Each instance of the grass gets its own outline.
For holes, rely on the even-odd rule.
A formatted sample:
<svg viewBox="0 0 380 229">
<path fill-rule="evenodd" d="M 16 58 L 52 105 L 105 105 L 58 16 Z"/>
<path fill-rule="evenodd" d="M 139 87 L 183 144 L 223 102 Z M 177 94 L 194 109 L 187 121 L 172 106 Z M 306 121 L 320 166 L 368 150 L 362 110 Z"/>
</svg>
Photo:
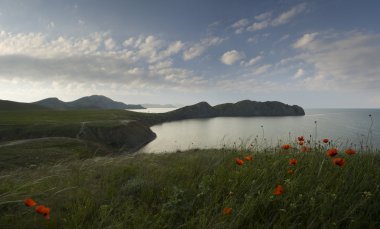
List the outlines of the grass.
<svg viewBox="0 0 380 229">
<path fill-rule="evenodd" d="M 160 114 L 145 113 L 141 113 L 124 110 L 32 110 L 28 110 L 26 115 L 25 111 L 0 111 L 0 126 L 5 127 L 11 125 L 20 125 L 25 126 L 25 125 L 48 124 L 68 124 L 86 122 L 102 121 L 123 120 L 135 120 L 139 121 L 144 124 L 148 125 L 152 125 L 160 122 L 162 118 Z"/>
<path fill-rule="evenodd" d="M 343 167 L 335 166 L 324 153 L 327 148 L 319 147 L 309 152 L 301 153 L 295 148 L 285 151 L 278 149 L 253 150 L 247 149 L 226 149 L 192 150 L 168 154 L 139 154 L 132 156 L 100 157 L 84 160 L 73 159 L 65 162 L 53 164 L 44 164 L 31 168 L 20 168 L 0 171 L 0 228 L 198 228 L 380 228 L 380 154 L 362 152 L 349 156 L 339 152 L 339 156 L 347 160 Z M 51 220 L 46 220 L 23 204 L 23 200 L 29 197 L 51 208 Z M 235 163 L 236 156 L 241 158 L 247 155 L 253 155 L 253 161 L 246 161 L 241 167 Z M 285 188 L 285 194 L 277 196 L 272 194 L 277 184 Z M 288 164 L 290 158 L 296 158 L 299 162 L 294 166 Z M 225 215 L 222 210 L 227 207 L 233 208 L 231 214 Z M 294 174 L 287 174 L 289 168 L 294 169 Z"/>
<path fill-rule="evenodd" d="M 27 167 L 32 168 L 41 165 L 55 165 L 67 161 L 71 161 L 77 159 L 82 159 L 91 158 L 97 156 L 103 156 L 109 154 L 110 150 L 101 145 L 90 142 L 77 139 L 58 137 L 54 138 L 43 138 L 27 140 L 23 140 L 7 143 L 0 145 L 0 170 L 10 170 L 22 167 Z"/>
</svg>

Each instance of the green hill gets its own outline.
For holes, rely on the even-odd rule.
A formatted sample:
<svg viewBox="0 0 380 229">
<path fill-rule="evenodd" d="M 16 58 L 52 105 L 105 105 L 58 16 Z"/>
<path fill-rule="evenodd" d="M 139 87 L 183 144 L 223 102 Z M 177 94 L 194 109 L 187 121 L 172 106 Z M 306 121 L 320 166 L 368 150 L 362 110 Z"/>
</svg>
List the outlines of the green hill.
<svg viewBox="0 0 380 229">
<path fill-rule="evenodd" d="M 5 100 L 0 100 L 0 112 L 3 111 L 14 111 L 33 110 L 49 110 L 49 108 L 44 107 L 37 104 L 23 103 L 11 101 Z"/>
<path fill-rule="evenodd" d="M 54 109 L 64 110 L 69 109 L 146 109 L 140 105 L 126 104 L 121 102 L 117 102 L 107 97 L 100 95 L 91 95 L 93 96 L 88 96 L 80 98 L 74 101 L 68 102 L 64 102 L 56 98 L 49 98 L 38 101 L 34 103 L 42 106 Z"/>
</svg>

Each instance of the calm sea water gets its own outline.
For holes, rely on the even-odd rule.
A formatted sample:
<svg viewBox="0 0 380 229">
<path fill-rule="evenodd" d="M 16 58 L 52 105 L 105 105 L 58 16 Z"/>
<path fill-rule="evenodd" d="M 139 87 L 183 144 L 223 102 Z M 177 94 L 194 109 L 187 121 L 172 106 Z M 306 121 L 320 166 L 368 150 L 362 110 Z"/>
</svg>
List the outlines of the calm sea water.
<svg viewBox="0 0 380 229">
<path fill-rule="evenodd" d="M 306 116 L 290 117 L 251 117 L 245 118 L 225 117 L 202 119 L 196 119 L 170 122 L 157 125 L 151 127 L 152 131 L 157 134 L 157 138 L 139 151 L 145 153 L 173 152 L 177 150 L 186 150 L 192 148 L 221 148 L 225 145 L 233 147 L 235 145 L 248 145 L 256 141 L 263 145 L 272 146 L 282 143 L 292 141 L 298 136 L 304 135 L 306 139 L 315 139 L 319 140 L 325 138 L 333 139 L 339 147 L 347 147 L 351 145 L 358 147 L 371 142 L 374 148 L 380 149 L 380 109 L 306 109 Z M 371 121 L 369 114 L 371 114 L 373 120 L 372 133 L 369 133 Z"/>
</svg>

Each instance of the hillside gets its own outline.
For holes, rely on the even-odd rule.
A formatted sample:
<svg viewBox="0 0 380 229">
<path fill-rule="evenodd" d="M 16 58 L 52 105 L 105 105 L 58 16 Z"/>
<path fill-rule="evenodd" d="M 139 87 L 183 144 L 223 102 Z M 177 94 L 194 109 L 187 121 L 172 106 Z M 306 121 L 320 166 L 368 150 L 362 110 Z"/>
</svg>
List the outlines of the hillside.
<svg viewBox="0 0 380 229">
<path fill-rule="evenodd" d="M 33 110 L 48 110 L 48 108 L 41 106 L 37 104 L 23 103 L 11 101 L 5 100 L 0 100 L 0 112 L 3 111 L 14 111 Z"/>
<path fill-rule="evenodd" d="M 64 102 L 56 98 L 49 98 L 38 101 L 33 103 L 49 108 L 62 110 L 69 109 L 146 109 L 140 105 L 125 104 L 121 102 L 117 102 L 107 97 L 100 95 L 93 95 L 91 96 L 86 96 L 70 102 Z"/>
<path fill-rule="evenodd" d="M 280 102 L 275 101 L 259 102 L 247 100 L 245 100 L 235 103 L 228 103 L 217 105 L 213 107 L 206 102 L 201 102 L 190 106 L 186 106 L 173 111 L 162 114 L 165 119 L 170 121 L 175 120 L 198 118 L 225 117 L 243 117 L 266 116 L 300 116 L 305 115 L 303 108 L 296 105 L 291 106 Z"/>
<path fill-rule="evenodd" d="M 217 110 L 218 116 L 250 116 L 298 116 L 305 115 L 304 109 L 296 105 L 291 106 L 280 102 L 275 101 L 259 102 L 247 100 L 243 100 L 236 103 L 227 103 L 218 105 L 213 107 Z"/>
</svg>

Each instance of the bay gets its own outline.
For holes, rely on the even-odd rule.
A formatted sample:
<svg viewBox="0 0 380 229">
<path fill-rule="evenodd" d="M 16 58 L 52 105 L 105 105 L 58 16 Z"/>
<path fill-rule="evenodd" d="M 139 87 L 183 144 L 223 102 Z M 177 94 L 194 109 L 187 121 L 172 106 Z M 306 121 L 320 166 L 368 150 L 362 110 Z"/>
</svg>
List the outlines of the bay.
<svg viewBox="0 0 380 229">
<path fill-rule="evenodd" d="M 362 146 L 369 145 L 376 149 L 380 149 L 380 109 L 305 109 L 306 116 L 270 117 L 224 117 L 201 119 L 194 119 L 170 122 L 157 125 L 151 127 L 152 131 L 157 134 L 157 138 L 138 151 L 144 153 L 153 153 L 172 152 L 194 148 L 214 148 L 248 146 L 255 143 L 261 147 L 274 146 L 285 143 L 294 142 L 297 136 L 305 136 L 305 140 L 318 141 L 324 138 L 332 139 L 334 145 L 341 148 L 352 146 L 358 149 Z"/>
</svg>

